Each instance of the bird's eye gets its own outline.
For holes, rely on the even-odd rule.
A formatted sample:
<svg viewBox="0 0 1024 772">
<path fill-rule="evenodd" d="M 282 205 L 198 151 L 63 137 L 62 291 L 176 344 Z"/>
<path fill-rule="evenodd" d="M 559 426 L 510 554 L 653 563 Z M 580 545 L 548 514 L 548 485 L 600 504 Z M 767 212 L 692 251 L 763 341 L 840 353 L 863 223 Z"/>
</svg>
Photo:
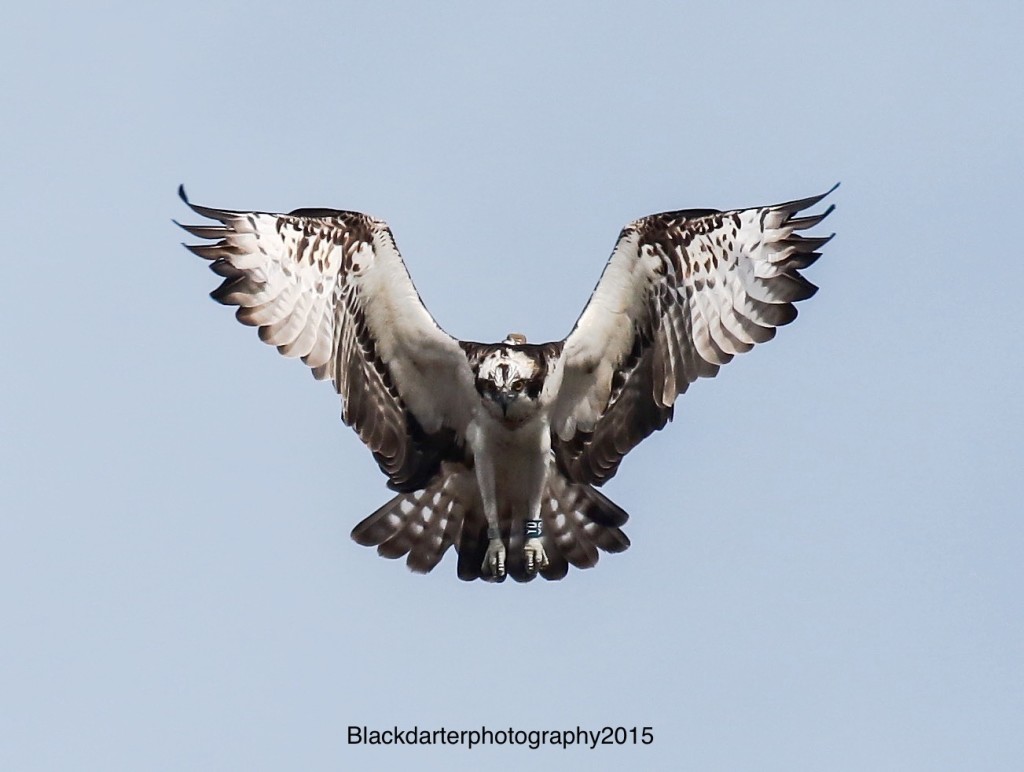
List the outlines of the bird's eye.
<svg viewBox="0 0 1024 772">
<path fill-rule="evenodd" d="M 511 386 L 512 390 L 516 392 L 521 392 L 524 386 L 524 381 L 520 379 L 512 380 Z"/>
</svg>

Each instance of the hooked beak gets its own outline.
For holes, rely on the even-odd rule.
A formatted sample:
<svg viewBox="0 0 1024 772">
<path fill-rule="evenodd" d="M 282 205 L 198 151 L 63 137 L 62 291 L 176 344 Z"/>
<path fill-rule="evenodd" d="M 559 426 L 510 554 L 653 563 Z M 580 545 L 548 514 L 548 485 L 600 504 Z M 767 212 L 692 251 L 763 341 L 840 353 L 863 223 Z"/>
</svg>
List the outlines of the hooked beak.
<svg viewBox="0 0 1024 772">
<path fill-rule="evenodd" d="M 509 405 L 513 400 L 514 396 L 502 391 L 498 391 L 495 395 L 495 400 L 501 408 L 503 415 L 507 416 L 507 410 Z"/>
</svg>

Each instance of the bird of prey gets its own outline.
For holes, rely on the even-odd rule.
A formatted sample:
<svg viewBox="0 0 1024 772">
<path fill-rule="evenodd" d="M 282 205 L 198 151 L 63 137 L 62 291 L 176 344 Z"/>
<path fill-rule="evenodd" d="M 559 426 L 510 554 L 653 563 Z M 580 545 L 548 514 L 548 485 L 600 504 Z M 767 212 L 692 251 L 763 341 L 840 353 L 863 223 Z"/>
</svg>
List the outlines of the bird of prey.
<svg viewBox="0 0 1024 772">
<path fill-rule="evenodd" d="M 776 205 L 726 211 L 695 208 L 640 217 L 622 229 L 599 282 L 570 334 L 561 341 L 533 344 L 515 332 L 493 344 L 457 340 L 445 333 L 423 306 L 386 222 L 359 212 L 328 209 L 299 209 L 287 214 L 222 210 L 190 204 L 182 187 L 178 192 L 189 208 L 214 224 L 180 226 L 194 236 L 213 242 L 187 246 L 225 280 L 211 294 L 219 303 L 238 307 L 236 317 L 286 356 L 302 358 L 317 379 L 330 379 L 342 399 L 342 419 L 369 448 L 396 496 L 355 526 L 351 538 L 389 558 L 405 557 L 410 570 L 427 574 L 454 545 L 460 580 L 562 579 L 571 565 L 585 569 L 597 564 L 599 550 L 619 553 L 630 545 L 622 529 L 628 514 L 597 490 L 615 474 L 625 454 L 672 418 L 674 402 L 698 377 L 711 377 L 736 355 L 772 338 L 778 328 L 797 317 L 793 303 L 810 297 L 818 289 L 799 273 L 820 257 L 819 249 L 831 238 L 800 235 L 832 212 L 797 216 L 832 192 Z"/>
</svg>

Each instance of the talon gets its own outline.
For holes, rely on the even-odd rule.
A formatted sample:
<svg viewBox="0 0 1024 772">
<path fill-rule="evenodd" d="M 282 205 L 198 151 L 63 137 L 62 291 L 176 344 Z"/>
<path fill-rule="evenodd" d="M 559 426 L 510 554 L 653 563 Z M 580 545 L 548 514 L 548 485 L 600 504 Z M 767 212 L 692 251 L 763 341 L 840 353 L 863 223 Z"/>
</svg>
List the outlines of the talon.
<svg viewBox="0 0 1024 772">
<path fill-rule="evenodd" d="M 482 572 L 491 574 L 494 577 L 499 579 L 505 576 L 505 548 L 503 542 L 499 539 L 491 539 L 482 566 Z"/>
<path fill-rule="evenodd" d="M 528 539 L 524 547 L 524 555 L 526 571 L 531 574 L 543 569 L 550 565 L 544 549 L 542 540 L 538 538 Z"/>
</svg>

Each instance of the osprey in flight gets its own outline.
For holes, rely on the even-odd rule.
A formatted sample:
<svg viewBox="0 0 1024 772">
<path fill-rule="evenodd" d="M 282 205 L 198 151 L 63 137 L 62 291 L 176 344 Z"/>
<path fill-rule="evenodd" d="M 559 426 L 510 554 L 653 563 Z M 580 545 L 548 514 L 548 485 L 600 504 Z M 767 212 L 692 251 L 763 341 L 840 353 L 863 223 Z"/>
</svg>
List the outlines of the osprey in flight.
<svg viewBox="0 0 1024 772">
<path fill-rule="evenodd" d="M 178 192 L 193 211 L 216 224 L 182 225 L 191 235 L 214 243 L 187 246 L 225 280 L 211 295 L 222 304 L 238 306 L 236 317 L 286 356 L 302 358 L 317 379 L 331 379 L 343 402 L 342 418 L 369 448 L 397 495 L 353 528 L 352 539 L 390 558 L 406 557 L 412 571 L 429 573 L 454 544 L 461 580 L 562 579 L 571 565 L 588 569 L 598 561 L 598 551 L 620 552 L 630 545 L 621 528 L 629 516 L 596 489 L 613 476 L 626 453 L 672 418 L 674 401 L 699 377 L 713 377 L 733 356 L 767 340 L 798 315 L 793 303 L 810 297 L 817 289 L 799 273 L 819 257 L 819 249 L 831 238 L 798 235 L 826 218 L 834 206 L 817 215 L 797 216 L 831 193 L 772 206 L 726 211 L 695 209 L 656 214 L 631 222 L 621 232 L 599 282 L 571 333 L 564 340 L 533 345 L 514 332 L 498 344 L 459 341 L 446 334 L 422 305 L 387 223 L 359 212 L 304 208 L 285 214 L 220 210 L 190 204 L 182 188 Z"/>
</svg>

